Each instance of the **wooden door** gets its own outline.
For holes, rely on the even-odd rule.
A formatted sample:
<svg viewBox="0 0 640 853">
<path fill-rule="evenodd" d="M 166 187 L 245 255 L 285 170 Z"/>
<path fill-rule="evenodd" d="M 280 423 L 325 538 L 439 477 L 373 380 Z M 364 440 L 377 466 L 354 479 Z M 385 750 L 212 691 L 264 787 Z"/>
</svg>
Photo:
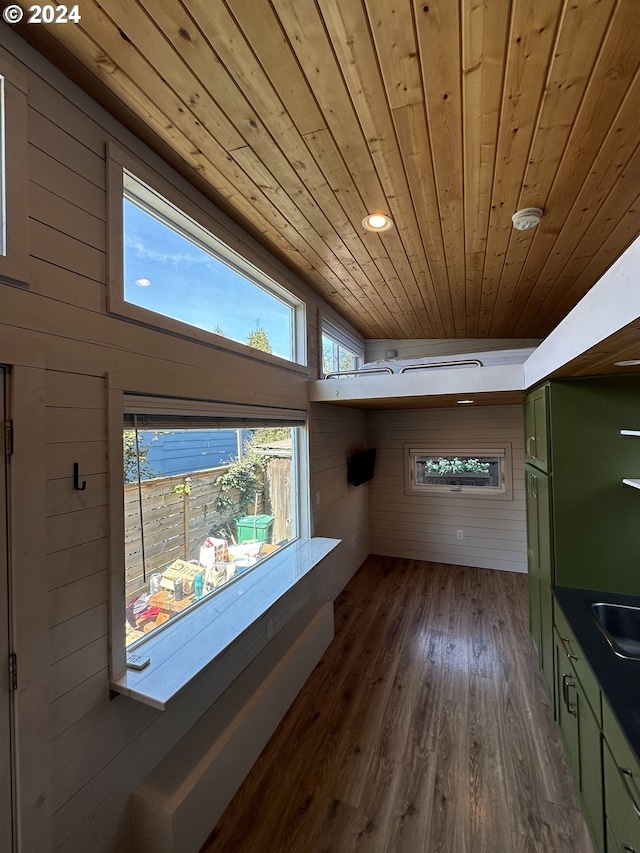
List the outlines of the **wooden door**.
<svg viewBox="0 0 640 853">
<path fill-rule="evenodd" d="M 7 422 L 6 407 L 6 369 L 0 366 L 0 561 L 0 659 L 2 663 L 0 681 L 0 850 L 8 852 L 14 850 L 13 762 L 12 749 L 12 699 L 10 685 L 10 626 L 7 516 L 7 473 L 6 468 L 8 456 L 7 434 L 4 429 Z"/>
</svg>

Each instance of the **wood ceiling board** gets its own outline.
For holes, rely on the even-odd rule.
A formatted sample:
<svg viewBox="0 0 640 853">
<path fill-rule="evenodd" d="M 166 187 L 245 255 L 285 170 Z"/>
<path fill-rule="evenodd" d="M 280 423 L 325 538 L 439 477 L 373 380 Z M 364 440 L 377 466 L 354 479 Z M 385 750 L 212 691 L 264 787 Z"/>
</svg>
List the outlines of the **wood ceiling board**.
<svg viewBox="0 0 640 853">
<path fill-rule="evenodd" d="M 360 221 L 368 212 L 387 211 L 389 207 L 380 176 L 377 172 L 345 82 L 345 77 L 334 54 L 334 50 L 319 12 L 312 0 L 276 0 L 274 5 L 302 68 L 311 82 L 330 130 L 350 172 L 359 188 L 365 207 L 356 214 Z M 397 231 L 397 228 L 383 235 L 367 235 L 368 242 L 381 241 L 394 269 L 394 276 L 388 279 L 396 303 L 387 306 L 388 310 L 401 313 L 410 336 L 416 335 L 421 326 L 418 315 L 423 305 L 413 306 L 407 288 L 415 287 L 415 278 Z"/>
<path fill-rule="evenodd" d="M 477 334 L 483 283 L 484 258 L 487 245 L 489 221 L 495 164 L 497 135 L 501 108 L 506 43 L 510 17 L 510 5 L 502 0 L 489 0 L 483 3 L 463 2 L 462 34 L 464 161 L 465 225 L 466 277 L 465 294 L 467 317 L 467 334 L 471 337 Z"/>
<path fill-rule="evenodd" d="M 365 207 L 354 213 L 354 221 L 360 222 L 365 214 L 376 211 L 389 211 L 389 205 L 346 85 L 344 76 L 336 59 L 322 19 L 312 0 L 277 0 L 275 7 L 302 68 L 310 79 L 336 144 L 359 189 Z M 422 327 L 418 315 L 424 305 L 413 306 L 407 288 L 416 287 L 413 273 L 397 230 L 393 229 L 384 235 L 366 234 L 367 245 L 379 243 L 391 262 L 387 277 L 393 301 L 387 306 L 389 313 L 400 313 L 412 336 Z"/>
<path fill-rule="evenodd" d="M 555 0 L 547 0 L 533 4 L 525 0 L 514 0 L 507 44 L 507 58 L 500 119 L 497 140 L 497 152 L 491 208 L 489 235 L 485 258 L 483 287 L 478 324 L 479 336 L 495 336 L 493 317 L 501 280 L 509 249 L 513 246 L 518 253 L 526 252 L 533 238 L 532 232 L 518 232 L 513 229 L 511 215 L 521 207 L 523 180 L 531 150 L 547 74 L 555 42 L 559 5 Z"/>
<path fill-rule="evenodd" d="M 463 195 L 462 112 L 462 72 L 460 50 L 460 4 L 441 1 L 428 5 L 414 1 L 417 36 L 429 129 L 429 136 L 438 197 L 449 283 L 449 291 L 454 321 L 453 332 L 449 332 L 450 337 L 467 337 L 467 315 L 465 303 L 465 261 Z"/>
<path fill-rule="evenodd" d="M 371 398 L 354 401 L 338 401 L 330 404 L 370 411 L 389 411 L 413 409 L 452 408 L 470 408 L 483 406 L 521 405 L 524 401 L 524 391 L 506 391 L 504 392 L 486 392 L 473 395 L 474 404 L 459 405 L 457 400 L 462 398 L 458 395 L 439 395 L 408 397 Z"/>
<path fill-rule="evenodd" d="M 363 33 L 368 33 L 368 20 L 359 4 L 337 4 L 320 0 L 320 6 L 333 49 L 338 59 L 352 103 L 390 207 L 370 211 L 390 214 L 395 221 L 404 223 L 402 232 L 395 231 L 384 236 L 385 242 L 400 239 L 410 267 L 402 273 L 402 283 L 422 327 L 432 330 L 428 334 L 433 335 L 442 327 L 430 272 L 416 221 L 415 212 L 400 153 L 374 46 L 369 38 L 363 38 Z"/>
<path fill-rule="evenodd" d="M 230 0 L 213 4 L 200 0 L 85 0 L 79 26 L 12 27 L 74 79 L 307 282 L 366 337 L 545 336 L 639 232 L 632 157 L 640 141 L 637 111 L 640 21 L 638 0 L 539 0 L 496 0 L 423 3 L 375 0 Z M 511 213 L 529 204 L 546 208 L 540 228 L 525 234 L 512 231 Z M 360 221 L 370 211 L 390 212 L 396 227 L 384 235 L 364 233 Z"/>
<path fill-rule="evenodd" d="M 589 81 L 590 71 L 597 58 L 612 11 L 614 3 L 603 3 L 593 2 L 566 5 L 554 49 L 531 153 L 524 178 L 523 194 L 518 207 L 553 207 L 549 194 L 565 147 Z M 521 278 L 531 243 L 527 243 L 527 252 L 510 252 L 508 264 L 509 274 L 507 282 L 504 273 L 494 311 L 493 324 L 494 329 L 518 319 L 536 282 L 530 277 Z M 546 217 L 534 236 L 544 233 L 549 221 Z M 579 31 L 581 35 L 577 40 L 575 34 Z"/>
<path fill-rule="evenodd" d="M 636 191 L 640 188 L 640 147 L 620 176 L 601 208 L 600 215 L 592 221 L 564 269 L 558 277 L 555 286 L 548 293 L 548 299 L 543 302 L 541 307 L 548 314 L 550 326 L 557 317 L 556 325 L 589 289 L 589 284 L 594 274 L 598 280 L 616 258 L 618 247 L 625 240 L 623 235 L 627 233 L 627 246 L 634 239 L 639 216 L 638 207 L 639 200 L 637 195 L 630 202 L 628 194 L 629 189 Z M 588 269 L 594 262 L 594 247 L 596 251 L 597 269 Z M 607 251 L 608 244 L 615 247 L 613 252 Z"/>
<path fill-rule="evenodd" d="M 618 224 L 598 253 L 588 264 L 578 278 L 574 285 L 576 292 L 586 292 L 587 298 L 591 289 L 588 285 L 594 279 L 598 281 L 602 279 L 619 258 L 618 253 L 621 245 L 628 249 L 637 239 L 637 224 L 640 217 L 640 198 L 637 198 L 625 215 L 624 219 Z M 558 311 L 558 322 L 561 322 L 562 312 Z"/>
<path fill-rule="evenodd" d="M 551 374 L 551 378 L 627 373 L 640 373 L 640 366 L 618 367 L 615 362 L 631 360 L 640 360 L 640 318 L 563 366 Z"/>
<path fill-rule="evenodd" d="M 590 262 L 594 255 L 593 232 L 598 233 L 612 217 L 601 209 L 608 196 L 614 193 L 623 207 L 623 214 L 615 219 L 616 224 L 633 206 L 638 180 L 621 180 L 621 171 L 632 167 L 630 163 L 637 153 L 637 117 L 640 98 L 640 75 L 636 75 L 621 108 L 563 225 L 554 251 L 550 253 L 538 277 L 537 288 L 540 293 L 537 302 L 538 310 L 542 309 L 547 317 L 550 331 L 582 297 L 592 284 L 594 280 L 580 281 L 579 275 L 586 265 L 580 262 L 586 257 Z M 588 241 L 585 245 L 585 236 L 589 232 Z"/>
<path fill-rule="evenodd" d="M 543 282 L 538 286 L 544 264 L 556 248 L 558 236 L 576 198 L 606 139 L 609 127 L 615 122 L 628 90 L 636 77 L 640 63 L 640 53 L 637 48 L 639 9 L 635 0 L 621 0 L 612 19 L 596 62 L 578 114 L 571 128 L 571 133 L 556 174 L 545 208 L 545 214 L 540 227 L 535 230 L 531 251 L 522 274 L 535 279 L 535 286 L 516 327 L 517 335 L 538 315 L 538 307 L 548 289 Z"/>
</svg>

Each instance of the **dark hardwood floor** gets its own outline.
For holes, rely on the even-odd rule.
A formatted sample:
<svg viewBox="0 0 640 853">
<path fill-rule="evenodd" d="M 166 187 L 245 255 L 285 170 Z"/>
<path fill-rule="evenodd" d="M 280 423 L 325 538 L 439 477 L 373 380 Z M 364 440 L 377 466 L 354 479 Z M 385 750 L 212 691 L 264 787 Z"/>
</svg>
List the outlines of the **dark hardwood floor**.
<svg viewBox="0 0 640 853">
<path fill-rule="evenodd" d="M 336 601 L 336 637 L 203 848 L 203 853 L 452 853 L 592 853 L 592 848 L 530 645 L 527 626 L 527 584 L 525 575 L 371 556 Z"/>
</svg>

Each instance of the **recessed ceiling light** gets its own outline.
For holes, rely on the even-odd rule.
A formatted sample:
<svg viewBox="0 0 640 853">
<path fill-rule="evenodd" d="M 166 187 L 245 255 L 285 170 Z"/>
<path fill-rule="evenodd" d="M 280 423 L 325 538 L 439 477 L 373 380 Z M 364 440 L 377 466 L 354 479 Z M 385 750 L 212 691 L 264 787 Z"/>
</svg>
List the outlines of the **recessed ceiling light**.
<svg viewBox="0 0 640 853">
<path fill-rule="evenodd" d="M 625 360 L 614 363 L 616 367 L 617 366 L 640 366 L 640 359 L 633 359 L 631 360 Z"/>
<path fill-rule="evenodd" d="M 457 403 L 460 404 L 472 404 L 474 401 L 470 399 L 464 399 L 462 400 L 458 400 Z"/>
<path fill-rule="evenodd" d="M 526 230 L 538 225 L 543 215 L 543 210 L 539 208 L 526 208 L 520 210 L 513 214 L 512 219 L 513 226 L 518 230 Z"/>
<path fill-rule="evenodd" d="M 390 230 L 393 226 L 393 222 L 391 218 L 383 214 L 372 214 L 365 217 L 362 221 L 364 228 L 370 231 L 380 233 Z"/>
<path fill-rule="evenodd" d="M 151 285 L 151 281 L 150 280 L 145 278 L 142 278 L 135 281 L 135 284 L 140 287 L 147 287 Z"/>
</svg>

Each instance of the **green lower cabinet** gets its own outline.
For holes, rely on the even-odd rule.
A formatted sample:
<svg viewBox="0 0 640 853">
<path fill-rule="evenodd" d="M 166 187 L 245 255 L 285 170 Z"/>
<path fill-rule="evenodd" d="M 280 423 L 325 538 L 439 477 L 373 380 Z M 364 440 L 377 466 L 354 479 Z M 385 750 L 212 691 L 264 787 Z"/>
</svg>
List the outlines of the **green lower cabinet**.
<svg viewBox="0 0 640 853">
<path fill-rule="evenodd" d="M 555 673 L 556 677 L 556 715 L 564 743 L 567 757 L 577 789 L 582 799 L 584 810 L 596 853 L 605 853 L 603 801 L 603 787 L 601 729 L 579 680 L 566 653 L 563 643 L 558 633 L 554 630 Z"/>
<path fill-rule="evenodd" d="M 624 853 L 624 850 L 619 845 L 614 835 L 608 820 L 606 820 L 606 842 L 607 846 L 606 849 L 607 853 Z M 627 853 L 629 853 L 629 848 L 627 848 Z"/>
<path fill-rule="evenodd" d="M 603 752 L 604 766 L 605 808 L 608 837 L 612 837 L 616 843 L 608 849 L 608 853 L 612 850 L 616 853 L 640 853 L 640 767 L 613 717 L 607 705 L 603 702 L 604 744 Z"/>
<path fill-rule="evenodd" d="M 620 766 L 605 743 L 604 752 L 605 790 L 605 806 L 609 828 L 609 833 L 616 839 L 617 845 L 614 850 L 640 852 L 640 819 L 636 806 L 640 805 L 637 801 L 640 796 L 637 767 L 634 772 L 626 766 Z"/>
</svg>

